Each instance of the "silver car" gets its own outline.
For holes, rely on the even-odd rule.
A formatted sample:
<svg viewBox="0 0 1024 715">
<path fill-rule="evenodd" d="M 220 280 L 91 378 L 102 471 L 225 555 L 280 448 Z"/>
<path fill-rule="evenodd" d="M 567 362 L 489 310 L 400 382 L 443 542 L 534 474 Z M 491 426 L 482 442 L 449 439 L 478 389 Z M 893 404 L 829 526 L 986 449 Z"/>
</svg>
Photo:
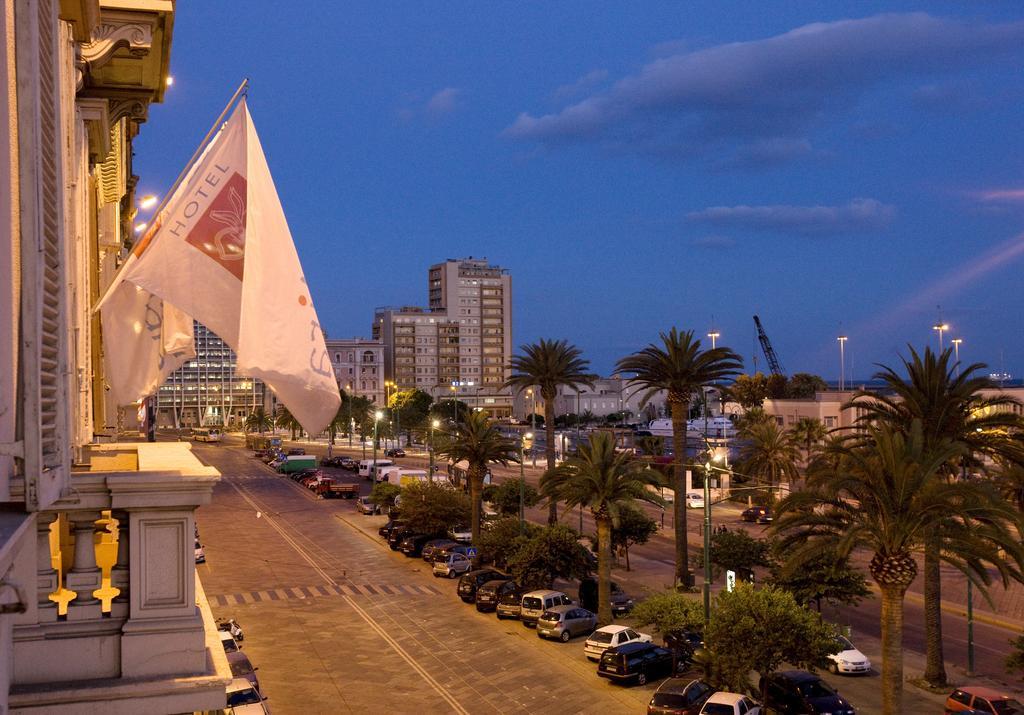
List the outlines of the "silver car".
<svg viewBox="0 0 1024 715">
<path fill-rule="evenodd" d="M 556 638 L 566 643 L 573 637 L 579 635 L 588 635 L 597 627 L 597 618 L 595 614 L 578 606 L 566 605 L 552 607 L 543 613 L 537 622 L 537 633 L 540 638 Z"/>
</svg>

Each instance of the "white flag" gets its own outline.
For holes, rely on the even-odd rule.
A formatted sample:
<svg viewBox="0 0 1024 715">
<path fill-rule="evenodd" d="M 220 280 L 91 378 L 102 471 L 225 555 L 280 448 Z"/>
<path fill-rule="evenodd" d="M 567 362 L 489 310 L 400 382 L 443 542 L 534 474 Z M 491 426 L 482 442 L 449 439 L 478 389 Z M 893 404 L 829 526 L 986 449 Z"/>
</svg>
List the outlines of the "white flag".
<svg viewBox="0 0 1024 715">
<path fill-rule="evenodd" d="M 268 167 L 243 97 L 227 122 L 198 160 L 126 262 L 119 277 L 206 325 L 237 352 L 237 372 L 265 381 L 309 433 L 318 434 L 337 413 L 341 398 L 312 301 Z M 103 312 L 114 309 L 112 297 L 122 288 L 114 285 L 101 303 Z M 122 378 L 112 370 L 111 383 Z"/>
</svg>

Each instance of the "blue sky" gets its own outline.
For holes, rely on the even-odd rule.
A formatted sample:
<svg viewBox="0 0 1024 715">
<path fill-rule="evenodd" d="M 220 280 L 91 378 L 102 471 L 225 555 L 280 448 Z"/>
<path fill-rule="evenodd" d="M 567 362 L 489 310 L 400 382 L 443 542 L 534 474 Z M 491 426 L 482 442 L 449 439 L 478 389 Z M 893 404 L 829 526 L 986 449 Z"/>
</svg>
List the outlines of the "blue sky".
<svg viewBox="0 0 1024 715">
<path fill-rule="evenodd" d="M 908 345 L 936 345 L 934 325 L 941 316 L 963 340 L 961 358 L 1024 374 L 1024 296 L 1019 277 L 1024 260 L 1024 7 L 1012 2 L 733 2 L 678 3 L 179 3 L 170 65 L 175 81 L 134 145 L 141 194 L 166 191 L 242 77 L 250 77 L 249 101 L 323 325 L 333 337 L 368 335 L 374 306 L 426 303 L 426 266 L 449 257 L 485 256 L 513 272 L 515 345 L 542 337 L 565 338 L 579 345 L 601 373 L 673 325 L 706 334 L 712 326 L 750 364 L 756 348 L 752 315 L 759 314 L 786 370 L 839 375 L 837 335 L 847 333 L 847 376 L 867 377 L 876 362 L 892 364 Z"/>
</svg>

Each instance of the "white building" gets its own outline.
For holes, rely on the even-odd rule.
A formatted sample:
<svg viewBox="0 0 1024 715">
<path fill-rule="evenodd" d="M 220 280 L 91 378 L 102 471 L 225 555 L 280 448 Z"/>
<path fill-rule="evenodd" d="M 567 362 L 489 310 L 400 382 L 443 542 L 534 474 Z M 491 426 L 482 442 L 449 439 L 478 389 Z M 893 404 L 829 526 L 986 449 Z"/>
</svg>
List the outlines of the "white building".
<svg viewBox="0 0 1024 715">
<path fill-rule="evenodd" d="M 664 391 L 657 392 L 646 404 L 640 406 L 646 391 L 633 381 L 616 376 L 597 378 L 592 387 L 581 386 L 579 392 L 575 388 L 561 387 L 555 400 L 554 411 L 555 416 L 589 412 L 601 418 L 611 414 L 626 412 L 628 422 L 647 422 L 665 414 L 666 395 Z M 538 389 L 522 390 L 514 395 L 513 416 L 520 420 L 525 419 L 535 410 L 537 414 L 544 415 L 544 402 Z"/>
<path fill-rule="evenodd" d="M 219 474 L 193 457 L 187 443 L 99 444 L 117 439 L 118 409 L 105 398 L 102 333 L 91 309 L 130 247 L 135 207 L 132 143 L 145 120 L 150 103 L 161 101 L 166 87 L 175 5 L 167 0 L 12 0 L 0 12 L 2 98 L 0 102 L 0 219 L 6 239 L 0 247 L 0 499 L 7 507 L 0 511 L 0 713 L 131 713 L 207 711 L 224 707 L 230 672 L 193 564 L 194 510 L 209 500 Z"/>
<path fill-rule="evenodd" d="M 326 346 L 340 388 L 348 394 L 365 397 L 379 405 L 383 405 L 385 401 L 385 372 L 384 345 L 382 341 L 359 338 L 349 339 L 326 339 Z"/>
</svg>

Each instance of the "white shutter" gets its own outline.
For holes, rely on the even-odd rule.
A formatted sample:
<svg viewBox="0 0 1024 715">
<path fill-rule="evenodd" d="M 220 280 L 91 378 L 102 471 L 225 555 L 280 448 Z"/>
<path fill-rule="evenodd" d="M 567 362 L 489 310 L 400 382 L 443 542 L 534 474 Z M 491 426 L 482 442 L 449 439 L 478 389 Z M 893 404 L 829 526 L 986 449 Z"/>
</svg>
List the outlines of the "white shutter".
<svg viewBox="0 0 1024 715">
<path fill-rule="evenodd" d="M 27 505 L 31 509 L 44 508 L 59 498 L 69 485 L 70 447 L 68 436 L 67 354 L 69 342 L 65 273 L 67 258 L 64 206 L 66 196 L 63 175 L 67 136 L 61 114 L 62 73 L 59 65 L 68 56 L 60 31 L 55 0 L 16 0 L 16 22 L 22 262 L 21 378 L 22 390 L 22 433 L 25 451 L 24 466 Z"/>
</svg>

